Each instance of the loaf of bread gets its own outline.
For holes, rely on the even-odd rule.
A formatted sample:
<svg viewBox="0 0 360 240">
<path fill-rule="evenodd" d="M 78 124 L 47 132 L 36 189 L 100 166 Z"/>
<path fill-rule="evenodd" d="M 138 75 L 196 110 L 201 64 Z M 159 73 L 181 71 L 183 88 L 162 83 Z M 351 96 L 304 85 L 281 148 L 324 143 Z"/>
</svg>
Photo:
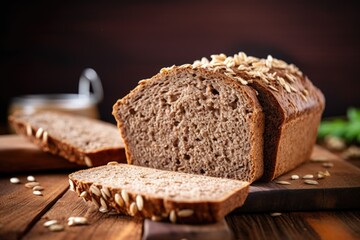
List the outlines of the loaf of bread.
<svg viewBox="0 0 360 240">
<path fill-rule="evenodd" d="M 126 96 L 116 102 L 112 110 L 124 141 L 128 163 L 162 169 L 220 177 L 232 178 L 252 182 L 260 178 L 269 181 L 297 166 L 308 159 L 316 139 L 317 130 L 325 104 L 324 96 L 297 67 L 269 56 L 265 59 L 247 56 L 244 52 L 228 57 L 223 54 L 211 56 L 211 61 L 204 58 L 193 63 L 164 68 L 152 78 L 140 81 L 138 86 Z"/>
<path fill-rule="evenodd" d="M 27 115 L 23 114 L 15 114 L 9 117 L 9 123 L 18 134 L 23 134 L 30 140 L 39 146 L 43 151 L 53 153 L 51 154 L 59 155 L 70 161 L 80 165 L 93 166 L 103 165 L 111 161 L 126 162 L 124 150 L 124 144 L 115 125 L 97 120 L 69 114 L 52 111 L 43 111 Z"/>
<path fill-rule="evenodd" d="M 223 219 L 225 215 L 243 204 L 248 192 L 249 185 L 247 182 L 229 179 L 224 179 L 198 175 L 167 171 L 125 164 L 110 163 L 107 165 L 79 171 L 69 175 L 70 189 L 74 191 L 86 201 L 92 201 L 99 209 L 99 211 L 105 213 L 110 212 L 148 218 L 157 221 L 169 221 L 173 223 L 198 223 L 215 222 Z"/>
</svg>

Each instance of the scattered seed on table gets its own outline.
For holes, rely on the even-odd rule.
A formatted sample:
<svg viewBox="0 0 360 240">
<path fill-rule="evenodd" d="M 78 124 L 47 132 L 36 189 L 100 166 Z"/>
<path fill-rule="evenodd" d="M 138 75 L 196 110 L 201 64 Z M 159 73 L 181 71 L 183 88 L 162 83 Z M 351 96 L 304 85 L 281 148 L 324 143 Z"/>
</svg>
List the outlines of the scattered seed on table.
<svg viewBox="0 0 360 240">
<path fill-rule="evenodd" d="M 20 179 L 16 177 L 12 177 L 11 179 L 10 177 L 10 182 L 14 184 L 16 184 L 20 183 Z"/>
<path fill-rule="evenodd" d="M 43 195 L 41 191 L 37 190 L 33 191 L 33 194 L 37 196 L 42 196 Z"/>
<path fill-rule="evenodd" d="M 318 185 L 319 183 L 315 180 L 306 179 L 305 181 L 304 179 L 304 183 L 311 185 Z"/>
<path fill-rule="evenodd" d="M 279 212 L 273 212 L 275 213 L 270 213 L 270 216 L 275 217 L 280 216 L 283 214 Z"/>
<path fill-rule="evenodd" d="M 281 181 L 275 181 L 276 184 L 285 185 L 290 185 L 291 183 L 287 181 L 283 181 L 279 180 Z"/>
<path fill-rule="evenodd" d="M 291 180 L 296 180 L 300 178 L 299 175 L 292 175 L 291 178 Z"/>
<path fill-rule="evenodd" d="M 58 223 L 58 221 L 54 219 L 55 220 L 49 220 L 45 222 L 44 222 L 43 226 L 45 227 L 49 227 L 50 226 Z"/>
<path fill-rule="evenodd" d="M 301 178 L 306 179 L 312 179 L 315 177 L 311 174 L 306 174 L 308 175 L 305 175 Z"/>
<path fill-rule="evenodd" d="M 35 182 L 35 177 L 30 175 L 28 176 L 27 177 L 27 181 L 30 182 Z"/>
<path fill-rule="evenodd" d="M 54 224 L 49 226 L 49 230 L 55 232 L 62 231 L 64 230 L 64 226 L 60 224 Z"/>
</svg>

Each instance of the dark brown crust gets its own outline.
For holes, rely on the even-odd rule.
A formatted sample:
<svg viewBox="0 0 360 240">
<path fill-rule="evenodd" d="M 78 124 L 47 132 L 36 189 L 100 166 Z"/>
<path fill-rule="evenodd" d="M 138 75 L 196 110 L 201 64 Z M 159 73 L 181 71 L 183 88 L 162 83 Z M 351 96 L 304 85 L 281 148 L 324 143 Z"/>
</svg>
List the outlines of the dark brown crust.
<svg viewBox="0 0 360 240">
<path fill-rule="evenodd" d="M 169 222 L 169 215 L 171 210 L 175 210 L 176 213 L 183 209 L 190 209 L 194 211 L 193 215 L 189 217 L 176 217 L 176 223 L 198 224 L 214 222 L 220 221 L 222 219 L 229 213 L 238 207 L 242 206 L 248 194 L 249 189 L 249 185 L 244 185 L 243 188 L 228 194 L 228 196 L 221 199 L 217 199 L 210 202 L 199 202 L 190 200 L 185 202 L 175 201 L 171 199 L 150 197 L 152 196 L 141 195 L 144 201 L 143 210 L 136 213 L 135 217 L 149 218 L 150 220 L 154 215 L 162 218 L 157 220 Z M 99 184 L 90 181 L 82 182 L 77 180 L 75 176 L 76 172 L 69 175 L 69 179 L 74 183 L 74 190 L 78 196 L 85 191 L 89 194 L 84 199 L 91 202 L 93 197 L 99 204 L 101 196 L 100 197 L 94 194 L 89 190 L 92 184 L 101 189 L 104 187 Z M 121 194 L 121 188 L 108 188 L 112 195 L 105 201 L 110 211 L 114 211 L 121 214 L 130 215 L 129 210 L 129 204 L 123 207 L 121 207 L 115 202 L 114 197 L 116 193 Z M 136 202 L 137 193 L 128 192 L 129 198 L 130 199 L 129 203 Z M 81 170 L 77 172 L 91 171 L 91 169 L 86 170 Z M 101 166 L 100 168 L 107 167 L 105 166 Z"/>
<path fill-rule="evenodd" d="M 124 150 L 124 148 L 105 148 L 101 150 L 94 152 L 83 152 L 70 144 L 64 141 L 58 139 L 50 134 L 49 133 L 47 142 L 43 142 L 42 139 L 35 138 L 35 134 L 28 136 L 27 134 L 26 127 L 30 125 L 26 122 L 15 116 L 9 116 L 9 122 L 17 134 L 23 135 L 45 152 L 60 156 L 71 162 L 75 163 L 79 165 L 89 166 L 89 160 L 86 164 L 85 158 L 89 158 L 92 166 L 98 166 L 103 165 L 111 161 L 116 161 L 121 163 L 125 163 L 126 161 Z M 32 126 L 30 126 L 34 134 L 39 129 Z"/>
</svg>

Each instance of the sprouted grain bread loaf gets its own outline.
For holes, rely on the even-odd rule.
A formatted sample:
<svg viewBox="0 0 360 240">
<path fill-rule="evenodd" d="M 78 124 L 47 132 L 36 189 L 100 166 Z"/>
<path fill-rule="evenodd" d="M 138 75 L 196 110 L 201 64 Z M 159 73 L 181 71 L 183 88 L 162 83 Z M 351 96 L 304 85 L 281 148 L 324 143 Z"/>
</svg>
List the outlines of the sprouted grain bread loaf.
<svg viewBox="0 0 360 240">
<path fill-rule="evenodd" d="M 137 87 L 114 105 L 113 112 L 125 144 L 128 163 L 162 169 L 244 180 L 252 182 L 262 176 L 262 180 L 271 180 L 297 166 L 308 159 L 315 141 L 317 129 L 324 106 L 324 96 L 296 66 L 268 56 L 265 60 L 249 56 L 241 52 L 230 57 L 223 54 L 211 56 L 211 61 L 204 58 L 193 63 L 165 68 L 152 78 L 140 81 Z"/>
<path fill-rule="evenodd" d="M 124 144 L 115 125 L 98 120 L 60 112 L 50 111 L 44 111 L 31 114 L 15 114 L 9 117 L 9 123 L 18 134 L 24 135 L 31 141 L 39 146 L 43 151 L 53 153 L 51 154 L 59 155 L 70 161 L 80 165 L 93 166 L 103 165 L 111 161 L 126 162 L 124 150 Z"/>
<path fill-rule="evenodd" d="M 198 223 L 215 222 L 223 219 L 225 215 L 243 204 L 248 192 L 249 183 L 242 181 L 210 177 L 206 176 L 161 170 L 125 164 L 117 164 L 109 163 L 109 165 L 79 171 L 69 175 L 70 189 L 74 191 L 86 201 L 91 201 L 98 207 L 100 212 L 107 213 L 118 213 L 147 218 L 157 221 L 168 221 L 174 223 Z"/>
</svg>

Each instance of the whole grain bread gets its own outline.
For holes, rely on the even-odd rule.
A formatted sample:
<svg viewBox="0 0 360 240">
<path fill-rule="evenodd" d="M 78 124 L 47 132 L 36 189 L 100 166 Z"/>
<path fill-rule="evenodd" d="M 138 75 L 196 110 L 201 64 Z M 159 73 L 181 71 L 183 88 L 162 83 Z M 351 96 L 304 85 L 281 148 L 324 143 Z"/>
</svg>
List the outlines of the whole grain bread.
<svg viewBox="0 0 360 240">
<path fill-rule="evenodd" d="M 237 180 L 216 178 L 212 177 L 168 171 L 125 164 L 108 163 L 109 165 L 78 171 L 69 175 L 70 189 L 74 191 L 86 201 L 90 201 L 96 205 L 102 213 L 108 212 L 148 218 L 157 221 L 169 221 L 173 223 L 202 223 L 219 221 L 227 214 L 243 204 L 248 192 L 249 183 Z"/>
<path fill-rule="evenodd" d="M 262 180 L 271 180 L 297 166 L 308 159 L 315 141 L 317 130 L 324 107 L 324 96 L 295 65 L 268 56 L 265 60 L 249 56 L 241 52 L 230 57 L 223 54 L 211 55 L 211 61 L 204 58 L 193 63 L 165 68 L 152 78 L 140 81 L 138 86 L 126 96 L 115 103 L 113 113 L 125 143 L 126 152 L 128 163 L 162 169 L 244 180 L 251 182 L 263 176 Z"/>
<path fill-rule="evenodd" d="M 9 117 L 9 123 L 18 134 L 24 135 L 31 141 L 39 146 L 43 151 L 53 153 L 51 154 L 59 155 L 70 161 L 80 165 L 93 166 L 103 165 L 111 161 L 126 162 L 124 150 L 124 144 L 115 125 L 98 120 L 70 114 L 66 113 L 51 111 L 42 111 L 31 114 L 14 114 Z"/>
</svg>

